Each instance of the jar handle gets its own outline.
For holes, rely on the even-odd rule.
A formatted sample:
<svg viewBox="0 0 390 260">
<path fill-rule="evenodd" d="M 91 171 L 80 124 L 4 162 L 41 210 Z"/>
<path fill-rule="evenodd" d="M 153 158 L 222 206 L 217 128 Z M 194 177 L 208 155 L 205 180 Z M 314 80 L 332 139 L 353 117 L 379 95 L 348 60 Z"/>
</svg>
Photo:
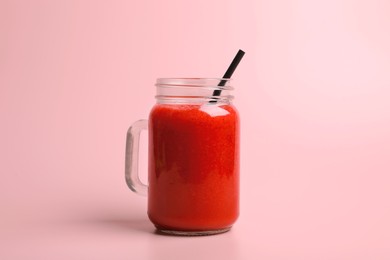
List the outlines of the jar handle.
<svg viewBox="0 0 390 260">
<path fill-rule="evenodd" d="M 141 131 L 148 129 L 148 120 L 139 120 L 134 123 L 130 127 L 127 132 L 126 143 L 125 166 L 125 174 L 126 182 L 129 188 L 134 192 L 140 195 L 147 196 L 148 189 L 148 185 L 144 184 L 140 179 L 138 171 L 139 155 L 139 145 L 140 135 Z"/>
</svg>

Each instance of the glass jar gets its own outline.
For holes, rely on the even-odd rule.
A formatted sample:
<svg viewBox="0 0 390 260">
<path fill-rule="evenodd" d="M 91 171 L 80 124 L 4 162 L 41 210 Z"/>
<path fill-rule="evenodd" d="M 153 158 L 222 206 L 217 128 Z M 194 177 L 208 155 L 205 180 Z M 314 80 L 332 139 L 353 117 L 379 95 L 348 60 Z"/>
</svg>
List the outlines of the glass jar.
<svg viewBox="0 0 390 260">
<path fill-rule="evenodd" d="M 228 231 L 239 216 L 239 122 L 238 113 L 232 103 L 232 87 L 229 79 L 197 78 L 162 78 L 157 80 L 157 102 L 150 112 L 149 120 L 138 121 L 128 130 L 126 165 L 126 177 L 129 187 L 134 191 L 148 196 L 148 215 L 151 221 L 160 232 L 178 235 L 207 235 L 220 233 Z M 142 184 L 139 179 L 137 169 L 139 132 L 145 128 L 149 129 L 149 162 L 148 185 Z"/>
</svg>

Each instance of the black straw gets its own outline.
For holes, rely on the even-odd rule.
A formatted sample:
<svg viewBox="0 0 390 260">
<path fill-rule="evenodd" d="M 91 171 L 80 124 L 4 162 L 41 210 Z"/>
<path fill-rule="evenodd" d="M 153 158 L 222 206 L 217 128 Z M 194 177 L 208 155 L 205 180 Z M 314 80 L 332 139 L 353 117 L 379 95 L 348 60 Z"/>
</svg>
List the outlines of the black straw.
<svg viewBox="0 0 390 260">
<path fill-rule="evenodd" d="M 243 57 L 245 53 L 245 52 L 240 49 L 239 50 L 228 68 L 223 77 L 223 78 L 218 85 L 219 86 L 224 86 L 228 80 L 229 79 L 230 79 L 238 65 Z M 213 91 L 213 96 L 218 96 L 220 95 L 222 90 L 218 89 Z M 210 102 L 217 102 L 214 100 Z"/>
</svg>

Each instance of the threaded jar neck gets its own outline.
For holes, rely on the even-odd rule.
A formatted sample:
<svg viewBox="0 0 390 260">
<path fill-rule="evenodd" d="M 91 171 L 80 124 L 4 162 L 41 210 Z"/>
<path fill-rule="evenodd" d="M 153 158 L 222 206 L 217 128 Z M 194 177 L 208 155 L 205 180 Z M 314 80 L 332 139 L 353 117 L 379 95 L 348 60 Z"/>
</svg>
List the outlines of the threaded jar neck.
<svg viewBox="0 0 390 260">
<path fill-rule="evenodd" d="M 232 79 L 214 78 L 158 78 L 156 82 L 156 98 L 158 103 L 179 103 L 183 104 L 206 103 L 229 104 L 234 97 L 232 94 L 233 88 L 230 83 Z"/>
</svg>

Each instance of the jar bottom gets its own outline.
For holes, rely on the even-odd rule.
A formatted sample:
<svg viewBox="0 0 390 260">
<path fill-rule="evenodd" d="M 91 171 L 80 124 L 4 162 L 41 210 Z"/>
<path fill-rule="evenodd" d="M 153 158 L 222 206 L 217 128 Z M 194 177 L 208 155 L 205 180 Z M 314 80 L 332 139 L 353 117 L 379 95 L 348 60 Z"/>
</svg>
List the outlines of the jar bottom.
<svg viewBox="0 0 390 260">
<path fill-rule="evenodd" d="M 224 229 L 211 230 L 189 231 L 177 230 L 165 229 L 157 227 L 156 228 L 158 233 L 175 236 L 206 236 L 219 234 L 227 232 L 231 229 L 231 227 L 223 228 Z"/>
</svg>

